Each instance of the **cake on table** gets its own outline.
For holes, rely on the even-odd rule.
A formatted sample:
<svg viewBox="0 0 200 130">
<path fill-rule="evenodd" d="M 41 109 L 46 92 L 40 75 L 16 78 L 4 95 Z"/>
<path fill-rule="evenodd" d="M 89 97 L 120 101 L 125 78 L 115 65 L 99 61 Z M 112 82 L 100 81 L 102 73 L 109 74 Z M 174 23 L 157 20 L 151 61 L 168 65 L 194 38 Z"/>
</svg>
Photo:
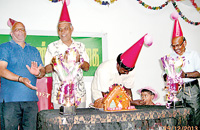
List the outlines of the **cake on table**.
<svg viewBox="0 0 200 130">
<path fill-rule="evenodd" d="M 132 101 L 131 97 L 127 94 L 123 86 L 122 85 L 114 84 L 109 88 L 109 92 L 104 98 L 100 98 L 96 100 L 95 99 L 94 106 L 98 108 L 103 108 L 104 111 L 127 111 L 136 110 L 135 107 L 130 105 L 131 100 Z"/>
</svg>

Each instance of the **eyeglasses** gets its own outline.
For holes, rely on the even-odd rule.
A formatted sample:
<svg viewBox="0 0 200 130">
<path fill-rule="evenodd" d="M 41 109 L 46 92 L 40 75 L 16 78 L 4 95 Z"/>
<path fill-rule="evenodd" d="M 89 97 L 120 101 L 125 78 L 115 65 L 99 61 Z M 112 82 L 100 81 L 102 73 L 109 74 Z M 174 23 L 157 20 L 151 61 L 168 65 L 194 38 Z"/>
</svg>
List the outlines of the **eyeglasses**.
<svg viewBox="0 0 200 130">
<path fill-rule="evenodd" d="M 14 32 L 23 31 L 24 33 L 25 29 L 23 28 L 19 28 L 21 29 L 14 29 Z"/>
<path fill-rule="evenodd" d="M 183 42 L 179 45 L 172 45 L 171 44 L 172 48 L 181 47 L 185 40 L 185 38 L 183 38 Z"/>
</svg>

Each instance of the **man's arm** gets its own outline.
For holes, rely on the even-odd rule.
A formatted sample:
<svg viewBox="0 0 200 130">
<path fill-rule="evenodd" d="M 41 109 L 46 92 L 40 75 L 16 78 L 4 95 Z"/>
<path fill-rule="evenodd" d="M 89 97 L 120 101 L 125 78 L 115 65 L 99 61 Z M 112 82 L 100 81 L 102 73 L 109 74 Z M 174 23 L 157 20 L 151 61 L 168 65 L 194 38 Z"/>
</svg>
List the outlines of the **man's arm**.
<svg viewBox="0 0 200 130">
<path fill-rule="evenodd" d="M 85 60 L 81 66 L 81 69 L 85 71 L 88 71 L 90 66 L 91 65 L 87 62 Z"/>
<path fill-rule="evenodd" d="M 125 90 L 127 93 L 128 94 L 131 96 L 132 102 L 131 100 L 131 105 L 135 105 L 133 106 L 140 105 L 144 105 L 146 103 L 144 101 L 140 99 L 136 100 L 133 100 L 132 94 L 132 90 L 127 88 L 125 88 Z"/>
<path fill-rule="evenodd" d="M 5 61 L 0 61 L 0 77 L 6 78 L 6 79 L 14 81 L 18 81 L 18 78 L 19 76 L 13 73 L 7 69 L 7 67 L 8 63 Z"/>
<path fill-rule="evenodd" d="M 186 73 L 183 71 L 182 70 L 181 77 L 182 78 L 200 78 L 200 73 L 198 71 L 190 72 L 186 72 Z"/>
<path fill-rule="evenodd" d="M 84 61 L 83 62 L 81 66 L 81 69 L 84 71 L 88 71 L 90 66 L 90 64 L 88 62 Z M 81 57 L 78 51 L 76 57 L 76 62 L 81 62 L 81 58 L 79 57 Z M 83 59 L 82 58 L 82 60 L 83 60 Z"/>
<path fill-rule="evenodd" d="M 7 69 L 7 67 L 8 63 L 5 61 L 0 61 L 0 77 L 2 77 L 6 79 L 14 81 L 23 83 L 24 85 L 31 89 L 36 90 L 38 89 L 34 86 L 30 84 L 30 80 L 27 78 L 22 77 L 13 73 Z"/>
<path fill-rule="evenodd" d="M 49 64 L 45 66 L 45 72 L 48 73 L 52 73 L 54 69 L 53 68 L 53 64 Z"/>
<path fill-rule="evenodd" d="M 40 70 L 40 75 L 37 76 L 38 79 L 40 79 L 45 76 L 46 72 L 44 67 L 43 66 Z"/>
<path fill-rule="evenodd" d="M 124 88 L 127 93 L 131 98 L 133 100 L 132 94 L 132 90 L 124 87 Z"/>
</svg>

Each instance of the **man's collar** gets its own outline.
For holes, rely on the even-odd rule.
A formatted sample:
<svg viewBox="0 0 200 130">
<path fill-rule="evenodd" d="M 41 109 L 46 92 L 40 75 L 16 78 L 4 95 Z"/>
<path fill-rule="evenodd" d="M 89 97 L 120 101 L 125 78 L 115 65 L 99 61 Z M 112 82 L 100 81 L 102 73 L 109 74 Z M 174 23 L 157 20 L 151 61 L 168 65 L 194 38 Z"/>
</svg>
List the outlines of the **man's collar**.
<svg viewBox="0 0 200 130">
<path fill-rule="evenodd" d="M 59 43 L 62 44 L 64 44 L 61 39 L 59 39 Z M 71 45 L 74 44 L 74 39 L 72 38 L 71 37 L 72 43 Z"/>
<path fill-rule="evenodd" d="M 10 42 L 11 42 L 11 43 L 19 45 L 19 44 L 14 41 L 12 38 Z M 29 43 L 28 45 L 25 41 L 24 44 L 25 42 L 25 46 L 29 45 Z"/>
</svg>

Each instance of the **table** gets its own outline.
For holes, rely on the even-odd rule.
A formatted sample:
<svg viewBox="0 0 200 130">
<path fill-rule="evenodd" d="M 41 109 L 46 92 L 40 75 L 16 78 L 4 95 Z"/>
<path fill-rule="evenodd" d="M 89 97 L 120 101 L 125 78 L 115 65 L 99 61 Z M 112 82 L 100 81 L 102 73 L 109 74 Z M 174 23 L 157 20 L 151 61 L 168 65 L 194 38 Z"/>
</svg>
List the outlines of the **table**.
<svg viewBox="0 0 200 130">
<path fill-rule="evenodd" d="M 78 129 L 85 130 L 109 130 L 116 129 L 114 130 L 139 129 L 146 129 L 150 128 L 156 130 L 154 129 L 159 129 L 159 127 L 165 128 L 171 130 L 179 127 L 187 126 L 188 124 L 188 120 L 191 113 L 191 108 L 185 107 L 166 109 L 166 107 L 164 106 L 136 106 L 137 110 L 133 111 L 115 112 L 106 112 L 94 109 L 95 108 L 88 108 L 76 109 L 76 115 L 74 116 L 68 116 L 59 114 L 59 110 L 44 110 L 39 112 L 38 115 L 38 129 L 41 130 L 69 130 L 80 130 Z"/>
</svg>

